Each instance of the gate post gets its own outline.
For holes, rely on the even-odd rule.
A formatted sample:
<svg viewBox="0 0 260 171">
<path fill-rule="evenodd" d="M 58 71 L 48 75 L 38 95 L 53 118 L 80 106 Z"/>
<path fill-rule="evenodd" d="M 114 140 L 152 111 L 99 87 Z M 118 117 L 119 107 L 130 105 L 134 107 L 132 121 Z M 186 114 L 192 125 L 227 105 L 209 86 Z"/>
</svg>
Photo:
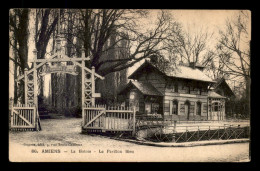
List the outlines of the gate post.
<svg viewBox="0 0 260 171">
<path fill-rule="evenodd" d="M 37 50 L 36 49 L 33 51 L 34 55 L 33 70 L 33 74 L 34 88 L 33 86 L 34 92 L 34 104 L 37 108 L 38 105 L 37 94 L 37 73 L 36 64 L 37 54 Z"/>
<path fill-rule="evenodd" d="M 85 104 L 85 72 L 84 68 L 85 66 L 85 62 L 86 61 L 82 60 L 82 68 L 81 66 L 82 72 L 82 86 L 81 84 L 82 88 L 82 106 L 81 104 L 82 108 L 82 117 L 83 121 L 82 123 L 83 125 L 81 126 L 84 126 L 86 121 L 85 120 L 84 108 Z M 82 58 L 86 57 L 85 56 L 84 49 L 82 49 Z"/>
<path fill-rule="evenodd" d="M 95 73 L 95 68 L 96 67 L 92 66 L 92 71 L 91 69 L 92 73 L 91 71 L 91 77 L 92 87 L 91 87 L 92 89 L 91 96 L 92 94 L 91 101 L 92 106 L 95 106 L 95 96 L 94 98 L 95 90 L 95 75 L 94 77 Z"/>
<path fill-rule="evenodd" d="M 24 82 L 25 96 L 25 106 L 27 106 L 28 102 L 28 79 L 27 74 L 28 76 L 27 72 L 28 74 L 28 70 L 29 69 L 25 68 L 24 73 L 24 78 L 25 84 Z"/>
<path fill-rule="evenodd" d="M 37 51 L 36 49 L 33 51 L 34 55 L 33 69 L 33 73 L 34 89 L 34 105 L 36 108 L 36 110 L 34 110 L 34 125 L 37 131 L 38 129 L 39 118 L 38 114 L 39 116 L 38 109 L 38 98 L 37 91 L 38 93 L 37 89 L 38 91 L 37 78 L 37 70 L 36 65 L 37 55 Z"/>
</svg>

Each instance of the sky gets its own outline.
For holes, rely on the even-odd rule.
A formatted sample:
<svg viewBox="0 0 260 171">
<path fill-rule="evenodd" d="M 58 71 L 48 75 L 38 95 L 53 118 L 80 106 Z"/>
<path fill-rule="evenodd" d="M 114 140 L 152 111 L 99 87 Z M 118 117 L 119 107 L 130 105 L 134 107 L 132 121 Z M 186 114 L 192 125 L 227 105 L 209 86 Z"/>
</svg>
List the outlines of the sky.
<svg viewBox="0 0 260 171">
<path fill-rule="evenodd" d="M 215 44 L 214 43 L 216 40 L 218 34 L 218 30 L 224 28 L 225 26 L 226 19 L 231 17 L 239 11 L 235 10 L 168 10 L 172 15 L 176 21 L 180 22 L 182 25 L 184 30 L 194 33 L 202 28 L 204 29 L 208 29 L 210 33 L 211 32 L 214 33 L 212 39 L 209 43 Z M 150 10 L 150 16 L 147 20 L 141 21 L 141 25 L 145 28 L 150 26 L 153 21 L 155 20 L 158 10 Z M 33 41 L 33 33 L 30 34 L 29 49 L 29 59 L 32 59 L 33 54 L 32 51 L 33 51 L 35 47 Z M 141 61 L 132 67 L 128 69 L 128 75 L 129 75 L 144 61 Z M 13 77 L 11 69 L 9 69 L 10 71 L 9 81 L 10 87 L 14 87 L 13 86 L 14 82 Z M 49 91 L 49 87 L 48 80 L 50 80 L 48 74 L 45 78 L 46 82 L 45 87 L 45 91 Z M 11 90 L 9 91 L 10 97 L 13 97 L 13 92 L 12 88 L 8 89 Z M 12 62 L 10 62 L 10 67 L 12 67 Z"/>
</svg>

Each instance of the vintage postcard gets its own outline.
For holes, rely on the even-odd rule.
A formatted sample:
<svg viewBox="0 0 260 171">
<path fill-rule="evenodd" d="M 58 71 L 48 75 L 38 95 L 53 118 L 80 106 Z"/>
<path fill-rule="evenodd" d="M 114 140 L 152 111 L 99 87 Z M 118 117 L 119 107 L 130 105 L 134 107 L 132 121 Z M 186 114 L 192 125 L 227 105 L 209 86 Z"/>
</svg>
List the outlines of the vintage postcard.
<svg viewBox="0 0 260 171">
<path fill-rule="evenodd" d="M 247 10 L 203 10 L 95 9 L 75 9 L 15 8 L 9 10 L 9 158 L 10 162 L 250 162 L 250 93 L 251 75 L 250 71 L 251 11 Z"/>
</svg>

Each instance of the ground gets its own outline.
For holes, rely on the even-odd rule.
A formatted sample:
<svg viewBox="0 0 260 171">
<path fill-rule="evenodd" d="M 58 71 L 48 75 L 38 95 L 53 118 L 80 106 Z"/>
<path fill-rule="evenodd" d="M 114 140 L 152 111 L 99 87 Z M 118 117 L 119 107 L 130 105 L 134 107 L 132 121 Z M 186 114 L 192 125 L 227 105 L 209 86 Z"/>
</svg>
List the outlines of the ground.
<svg viewBox="0 0 260 171">
<path fill-rule="evenodd" d="M 107 137 L 82 134 L 81 131 L 81 119 L 77 118 L 65 118 L 61 119 L 46 119 L 41 121 L 42 131 L 36 132 L 9 132 L 9 159 L 12 161 L 87 161 L 153 161 L 184 162 L 182 161 L 196 162 L 200 161 L 207 162 L 230 162 L 249 161 L 249 143 L 228 144 L 190 147 L 160 147 L 140 145 L 122 141 L 111 139 Z"/>
</svg>

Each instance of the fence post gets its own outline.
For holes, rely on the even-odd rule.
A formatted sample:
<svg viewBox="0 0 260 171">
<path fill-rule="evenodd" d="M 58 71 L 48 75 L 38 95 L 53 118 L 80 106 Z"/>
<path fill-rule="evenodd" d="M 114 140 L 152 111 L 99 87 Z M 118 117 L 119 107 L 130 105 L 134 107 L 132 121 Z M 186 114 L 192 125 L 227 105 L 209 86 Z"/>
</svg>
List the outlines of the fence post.
<svg viewBox="0 0 260 171">
<path fill-rule="evenodd" d="M 218 139 L 220 139 L 219 136 L 220 127 L 219 125 L 218 134 Z"/>
<path fill-rule="evenodd" d="M 176 132 L 177 120 L 174 120 L 174 131 Z"/>
<path fill-rule="evenodd" d="M 37 130 L 36 117 L 36 113 L 37 109 L 35 104 L 34 103 L 33 116 L 33 125 L 36 130 Z"/>
<path fill-rule="evenodd" d="M 198 130 L 197 137 L 199 141 L 199 136 L 200 130 L 198 125 Z"/>
<path fill-rule="evenodd" d="M 132 136 L 135 136 L 136 129 L 135 126 L 136 117 L 135 114 L 136 116 L 135 105 L 133 108 L 133 129 Z"/>
<path fill-rule="evenodd" d="M 14 104 L 12 104 L 11 108 L 10 121 L 11 119 L 10 128 L 14 125 L 13 119 L 15 117 L 13 116 Z"/>
<path fill-rule="evenodd" d="M 177 120 L 174 120 L 174 125 L 173 136 L 173 140 L 171 141 L 176 142 L 175 136 L 176 132 L 176 126 Z"/>
<path fill-rule="evenodd" d="M 186 125 L 186 129 L 185 138 L 186 143 L 187 141 L 187 134 L 188 130 Z"/>
<path fill-rule="evenodd" d="M 210 138 L 210 126 L 209 126 L 208 139 Z"/>
</svg>

